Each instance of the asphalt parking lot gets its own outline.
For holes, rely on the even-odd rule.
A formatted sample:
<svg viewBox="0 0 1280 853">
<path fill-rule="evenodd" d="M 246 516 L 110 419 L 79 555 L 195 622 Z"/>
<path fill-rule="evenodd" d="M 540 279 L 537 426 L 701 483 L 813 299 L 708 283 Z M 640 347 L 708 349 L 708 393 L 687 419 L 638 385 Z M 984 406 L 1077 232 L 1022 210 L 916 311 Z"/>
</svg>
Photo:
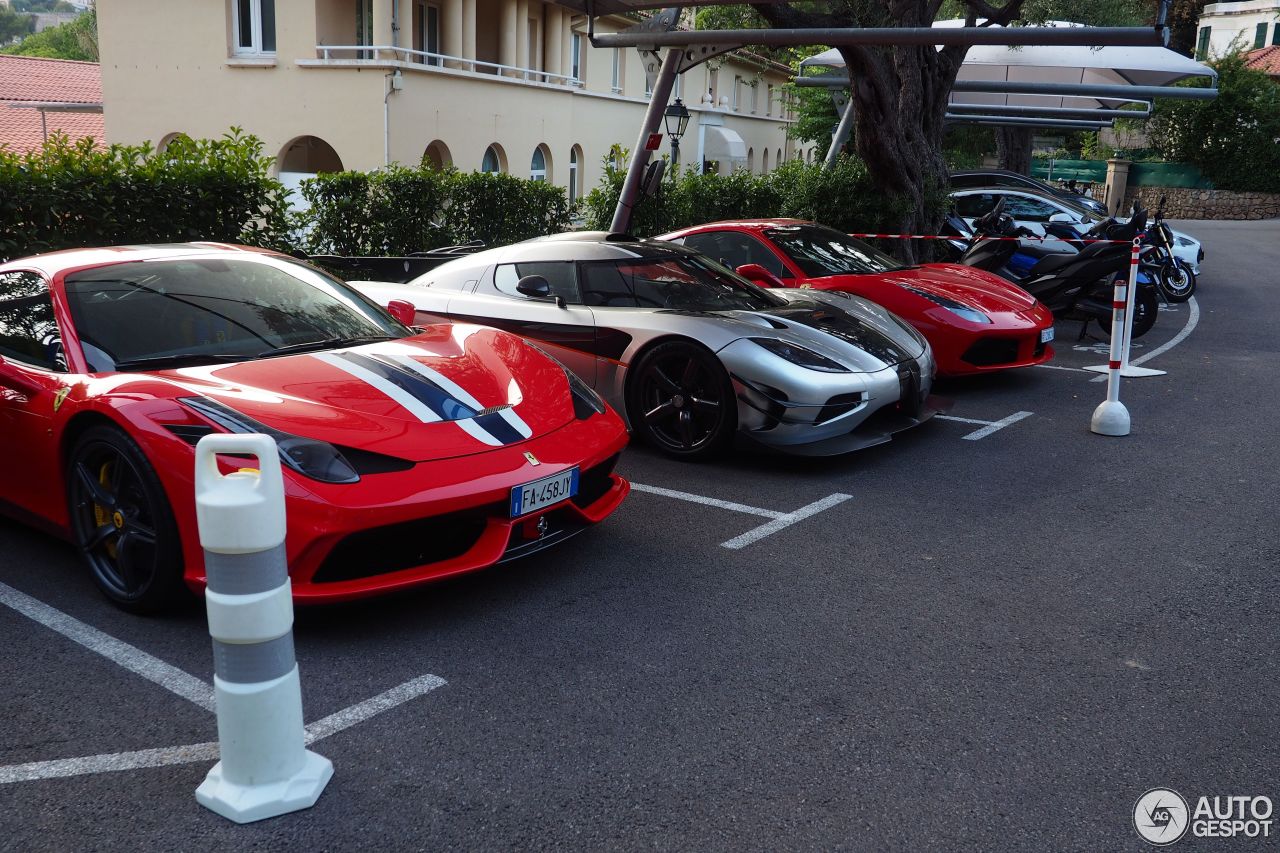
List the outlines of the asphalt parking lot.
<svg viewBox="0 0 1280 853">
<path fill-rule="evenodd" d="M 213 661 L 201 606 L 165 619 L 128 617 L 101 600 L 68 545 L 4 520 L 0 530 L 0 849 L 624 849 L 703 850 L 1142 849 L 1130 819 L 1135 799 L 1157 785 L 1191 795 L 1280 795 L 1280 664 L 1276 652 L 1276 462 L 1280 221 L 1248 223 L 1179 223 L 1205 242 L 1207 257 L 1196 301 L 1166 311 L 1132 354 L 1168 375 L 1123 383 L 1134 434 L 1103 439 L 1087 429 L 1106 386 L 1080 367 L 1106 362 L 1105 349 L 1071 323 L 1060 324 L 1053 366 L 941 385 L 954 409 L 889 444 L 839 459 L 801 460 L 739 455 L 696 467 L 629 449 L 620 468 L 638 487 L 614 518 L 555 551 L 400 597 L 299 613 L 295 637 L 314 749 L 334 761 L 336 775 L 313 810 L 239 827 L 197 806 L 192 792 L 211 766 L 215 724 L 206 699 Z M 1214 850 L 1274 848 L 1273 839 L 1219 841 Z M 1176 849 L 1209 849 L 1212 844 L 1187 838 Z"/>
</svg>

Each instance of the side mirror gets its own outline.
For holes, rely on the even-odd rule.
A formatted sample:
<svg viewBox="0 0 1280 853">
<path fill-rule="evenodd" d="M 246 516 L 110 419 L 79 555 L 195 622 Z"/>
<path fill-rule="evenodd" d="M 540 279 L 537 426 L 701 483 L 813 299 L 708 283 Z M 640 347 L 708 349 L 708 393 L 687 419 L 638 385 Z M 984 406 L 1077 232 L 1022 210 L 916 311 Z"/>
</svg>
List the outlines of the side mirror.
<svg viewBox="0 0 1280 853">
<path fill-rule="evenodd" d="M 387 311 L 399 322 L 406 326 L 413 326 L 416 319 L 416 306 L 409 301 L 397 299 L 393 299 L 387 305 Z"/>
<path fill-rule="evenodd" d="M 549 282 L 545 277 L 538 275 L 531 275 L 521 278 L 517 283 L 516 288 L 517 292 L 523 295 L 535 298 L 546 298 L 551 296 L 551 290 Z"/>
<path fill-rule="evenodd" d="M 20 369 L 9 363 L 0 355 L 0 387 L 17 391 L 29 397 L 42 390 L 40 385 L 27 377 Z"/>
<path fill-rule="evenodd" d="M 1068 223 L 1072 221 L 1070 216 L 1065 213 L 1060 212 L 1052 214 L 1049 218 L 1048 222 L 1066 222 Z"/>
<path fill-rule="evenodd" d="M 739 266 L 734 271 L 739 275 L 762 287 L 771 288 L 778 288 L 785 287 L 784 282 L 777 276 L 759 264 L 750 263 Z"/>
</svg>

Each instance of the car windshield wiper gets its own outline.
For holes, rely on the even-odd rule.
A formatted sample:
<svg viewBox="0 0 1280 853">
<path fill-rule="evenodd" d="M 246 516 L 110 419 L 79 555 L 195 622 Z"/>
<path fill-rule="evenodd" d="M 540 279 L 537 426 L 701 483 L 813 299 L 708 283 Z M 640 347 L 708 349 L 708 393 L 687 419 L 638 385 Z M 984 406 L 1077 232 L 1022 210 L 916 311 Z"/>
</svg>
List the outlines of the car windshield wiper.
<svg viewBox="0 0 1280 853">
<path fill-rule="evenodd" d="M 398 339 L 397 336 L 383 334 L 332 338 L 285 345 L 261 352 L 257 355 L 260 358 L 323 350 L 346 346 Z"/>
<path fill-rule="evenodd" d="M 154 368 L 159 369 L 202 365 L 212 363 L 227 363 L 253 360 L 253 355 L 246 353 L 183 353 L 177 354 L 145 357 L 116 361 L 112 370 L 119 371 Z"/>
</svg>

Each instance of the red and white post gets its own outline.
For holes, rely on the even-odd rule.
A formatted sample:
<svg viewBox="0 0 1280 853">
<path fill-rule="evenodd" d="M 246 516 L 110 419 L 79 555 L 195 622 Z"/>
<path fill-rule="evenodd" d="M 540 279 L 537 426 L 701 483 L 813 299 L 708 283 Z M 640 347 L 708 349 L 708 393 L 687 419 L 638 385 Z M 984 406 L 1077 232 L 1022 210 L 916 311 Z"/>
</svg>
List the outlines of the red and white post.
<svg viewBox="0 0 1280 853">
<path fill-rule="evenodd" d="M 1111 436 L 1124 436 L 1130 433 L 1130 417 L 1127 409 L 1119 399 L 1120 382 L 1124 363 L 1127 359 L 1127 345 L 1131 331 L 1134 300 L 1136 294 L 1141 236 L 1135 236 L 1132 243 L 1130 268 L 1128 281 L 1117 277 L 1114 285 L 1112 325 L 1108 369 L 1107 399 L 1096 408 L 1091 418 L 1091 431 L 1097 434 Z"/>
</svg>

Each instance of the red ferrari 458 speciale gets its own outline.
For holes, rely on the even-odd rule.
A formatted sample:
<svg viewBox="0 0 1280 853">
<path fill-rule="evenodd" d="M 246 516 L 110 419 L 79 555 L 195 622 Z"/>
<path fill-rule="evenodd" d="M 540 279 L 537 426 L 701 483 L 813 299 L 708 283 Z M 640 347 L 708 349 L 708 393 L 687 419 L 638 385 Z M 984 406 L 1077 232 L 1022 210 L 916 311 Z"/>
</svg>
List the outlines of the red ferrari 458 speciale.
<svg viewBox="0 0 1280 853">
<path fill-rule="evenodd" d="M 768 287 L 797 287 L 850 292 L 879 304 L 915 327 L 930 342 L 940 375 L 953 376 L 1041 364 L 1053 356 L 1054 321 L 1051 311 L 1023 290 L 991 273 L 956 264 L 905 266 L 870 245 L 824 226 L 795 219 L 727 221 L 696 226 L 667 234 L 660 238 L 683 244 L 727 265 L 755 283 Z"/>
<path fill-rule="evenodd" d="M 276 438 L 285 475 L 289 562 L 293 593 L 299 602 L 341 600 L 384 592 L 521 557 L 562 541 L 615 511 L 630 488 L 612 469 L 628 438 L 621 420 L 591 389 L 546 354 L 507 332 L 459 322 L 411 329 L 335 278 L 286 256 L 231 245 L 187 245 L 71 250 L 0 264 L 0 436 L 10 456 L 0 471 L 0 507 L 70 538 L 82 552 L 98 586 L 114 603 L 134 611 L 158 610 L 184 589 L 200 590 L 205 574 L 194 509 L 194 443 L 212 432 L 264 433 Z M 243 461 L 222 459 L 228 472 Z"/>
</svg>

